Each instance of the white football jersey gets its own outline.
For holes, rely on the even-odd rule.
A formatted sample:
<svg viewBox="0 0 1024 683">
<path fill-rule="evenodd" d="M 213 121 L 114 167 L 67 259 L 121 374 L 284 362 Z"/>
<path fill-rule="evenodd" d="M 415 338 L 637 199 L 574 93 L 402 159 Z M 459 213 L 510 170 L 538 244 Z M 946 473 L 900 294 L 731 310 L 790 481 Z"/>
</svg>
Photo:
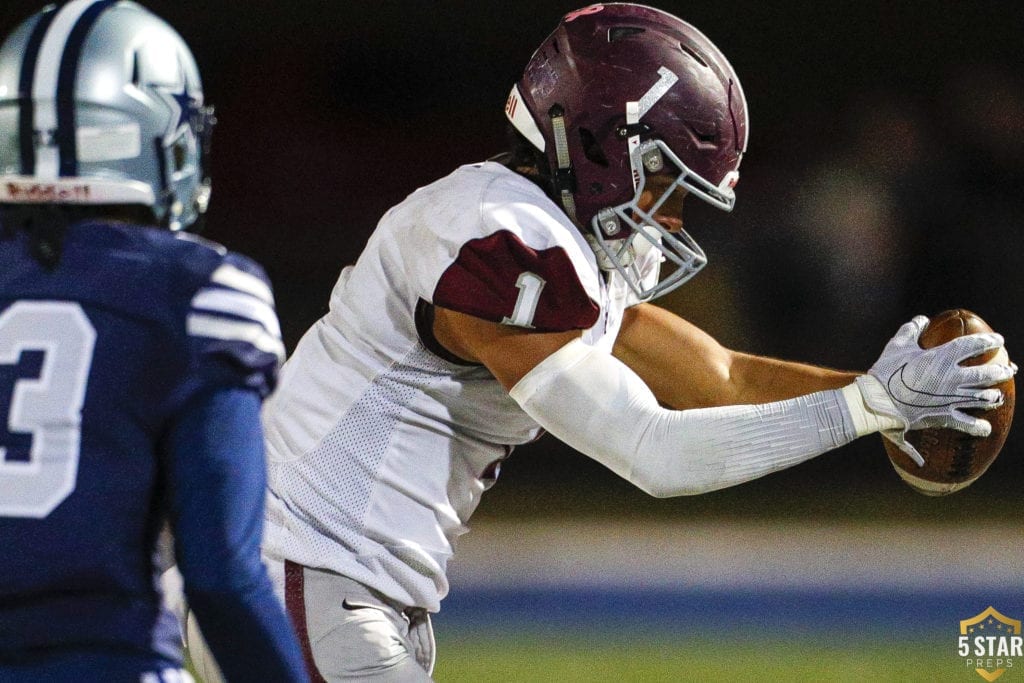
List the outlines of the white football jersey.
<svg viewBox="0 0 1024 683">
<path fill-rule="evenodd" d="M 447 591 L 446 564 L 471 515 L 514 446 L 536 439 L 543 430 L 518 406 L 486 368 L 454 359 L 432 336 L 432 304 L 494 321 L 546 331 L 582 330 L 583 341 L 610 351 L 626 307 L 636 302 L 620 275 L 600 273 L 593 251 L 562 211 L 535 185 L 496 162 L 462 166 L 448 176 L 411 194 L 383 217 L 356 264 L 344 269 L 332 293 L 329 312 L 307 332 L 282 370 L 279 387 L 264 407 L 269 483 L 265 552 L 269 558 L 335 571 L 360 582 L 402 604 L 436 610 Z M 654 249 L 645 254 L 641 271 L 656 279 L 660 254 Z"/>
</svg>

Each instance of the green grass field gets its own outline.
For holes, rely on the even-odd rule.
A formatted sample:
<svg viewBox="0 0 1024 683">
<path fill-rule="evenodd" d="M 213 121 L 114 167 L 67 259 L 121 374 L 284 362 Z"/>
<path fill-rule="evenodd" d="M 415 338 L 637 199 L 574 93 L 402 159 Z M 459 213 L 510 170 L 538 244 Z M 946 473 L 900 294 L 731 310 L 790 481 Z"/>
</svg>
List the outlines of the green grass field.
<svg viewBox="0 0 1024 683">
<path fill-rule="evenodd" d="M 433 675 L 437 683 L 768 683 L 780 682 L 789 683 L 975 683 L 984 680 L 951 653 L 952 646 L 940 640 L 912 643 L 888 643 L 858 640 L 844 643 L 826 643 L 809 640 L 742 640 L 638 642 L 599 636 L 490 635 L 482 636 L 463 634 L 438 634 L 438 661 Z M 1011 668 L 1000 680 L 1011 683 L 1020 677 Z"/>
<path fill-rule="evenodd" d="M 699 682 L 859 682 L 977 682 L 983 680 L 955 656 L 952 644 L 937 638 L 915 643 L 854 640 L 842 644 L 811 640 L 723 640 L 696 642 L 642 642 L 610 639 L 606 636 L 539 637 L 534 635 L 500 637 L 496 633 L 481 637 L 464 634 L 448 634 L 438 633 L 438 662 L 433 676 L 438 683 L 642 682 L 651 683 L 690 681 Z M 1016 681 L 1012 668 L 1001 680 Z"/>
</svg>

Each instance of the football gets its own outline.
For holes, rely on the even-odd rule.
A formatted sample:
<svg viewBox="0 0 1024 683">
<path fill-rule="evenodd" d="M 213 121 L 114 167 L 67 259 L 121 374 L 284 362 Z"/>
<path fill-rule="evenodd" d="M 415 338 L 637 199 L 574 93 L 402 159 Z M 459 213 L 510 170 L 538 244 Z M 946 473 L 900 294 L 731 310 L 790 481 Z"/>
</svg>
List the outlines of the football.
<svg viewBox="0 0 1024 683">
<path fill-rule="evenodd" d="M 1004 393 L 1005 401 L 1000 407 L 989 410 L 974 409 L 964 410 L 969 414 L 983 418 L 991 422 L 992 432 L 987 438 L 973 437 L 954 429 L 927 429 L 908 432 L 907 439 L 923 456 L 926 465 L 920 466 L 888 440 L 882 439 L 889 458 L 897 473 L 911 488 L 925 495 L 942 496 L 964 489 L 975 481 L 985 472 L 1001 451 L 1009 431 L 1014 411 L 1015 397 L 1014 378 L 995 386 Z M 920 336 L 919 343 L 922 348 L 932 348 L 959 336 L 981 332 L 991 332 L 992 328 L 979 316 L 967 310 L 956 309 L 943 312 L 931 318 L 928 326 Z M 999 356 L 1006 361 L 1006 350 L 991 352 L 964 361 L 963 365 L 976 365 L 992 361 Z"/>
</svg>

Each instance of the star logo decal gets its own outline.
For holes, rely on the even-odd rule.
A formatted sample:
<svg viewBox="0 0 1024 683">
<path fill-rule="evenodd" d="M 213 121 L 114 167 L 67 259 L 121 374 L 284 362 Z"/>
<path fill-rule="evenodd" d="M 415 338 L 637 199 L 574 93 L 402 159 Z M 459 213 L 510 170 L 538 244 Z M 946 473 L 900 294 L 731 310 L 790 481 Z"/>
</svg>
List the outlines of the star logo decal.
<svg viewBox="0 0 1024 683">
<path fill-rule="evenodd" d="M 173 127 L 174 132 L 178 130 L 184 125 L 189 125 L 196 110 L 197 101 L 188 91 L 187 84 L 183 84 L 181 93 L 168 92 L 168 96 L 173 100 L 178 111 L 177 120 Z"/>
<path fill-rule="evenodd" d="M 190 127 L 199 108 L 200 100 L 190 93 L 188 79 L 184 70 L 179 63 L 179 74 L 177 86 L 166 85 L 162 86 L 154 86 L 156 91 L 170 110 L 171 115 L 168 129 L 165 135 L 165 140 L 173 139 L 184 127 Z"/>
</svg>

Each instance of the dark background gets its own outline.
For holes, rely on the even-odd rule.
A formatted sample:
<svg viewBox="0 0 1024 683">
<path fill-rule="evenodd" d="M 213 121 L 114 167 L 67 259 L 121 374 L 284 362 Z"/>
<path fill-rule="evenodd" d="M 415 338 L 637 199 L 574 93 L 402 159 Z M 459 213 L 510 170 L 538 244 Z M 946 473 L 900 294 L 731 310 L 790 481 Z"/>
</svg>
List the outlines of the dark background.
<svg viewBox="0 0 1024 683">
<path fill-rule="evenodd" d="M 1024 3 L 1008 2 L 663 2 L 659 6 L 698 26 L 728 55 L 746 91 L 753 126 L 736 209 L 730 216 L 689 202 L 686 226 L 708 252 L 711 264 L 699 277 L 661 302 L 738 349 L 839 367 L 867 369 L 896 328 L 913 315 L 962 306 L 976 311 L 1007 336 L 1011 357 L 1023 346 L 1021 233 L 1024 219 L 1024 87 L 1021 76 Z M 193 48 L 219 121 L 214 140 L 214 193 L 207 235 L 264 263 L 274 281 L 288 349 L 324 311 L 337 271 L 355 259 L 381 213 L 411 191 L 462 164 L 487 158 L 504 146 L 504 97 L 533 50 L 577 2 L 313 2 L 204 2 L 183 0 L 146 3 L 180 31 Z M 549 438 L 516 452 L 480 513 L 587 511 L 815 515 L 875 514 L 898 518 L 950 518 L 982 514 L 1018 517 L 1024 470 L 1020 429 L 984 478 L 957 496 L 934 500 L 909 492 L 894 475 L 875 436 L 798 467 L 725 492 L 689 499 L 655 502 Z M 20 0 L 0 4 L 0 28 L 4 33 L 41 5 Z"/>
</svg>

